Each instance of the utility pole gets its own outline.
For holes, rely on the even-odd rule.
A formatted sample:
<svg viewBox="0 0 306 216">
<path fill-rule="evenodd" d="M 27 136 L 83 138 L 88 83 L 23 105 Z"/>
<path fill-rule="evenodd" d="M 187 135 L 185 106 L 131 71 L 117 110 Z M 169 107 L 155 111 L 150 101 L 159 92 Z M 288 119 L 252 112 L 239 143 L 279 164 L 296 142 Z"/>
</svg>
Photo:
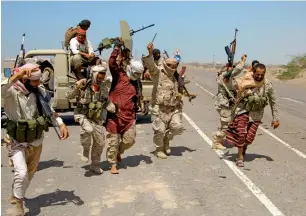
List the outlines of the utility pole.
<svg viewBox="0 0 306 216">
<path fill-rule="evenodd" d="M 215 55 L 213 55 L 213 66 L 215 69 Z"/>
</svg>

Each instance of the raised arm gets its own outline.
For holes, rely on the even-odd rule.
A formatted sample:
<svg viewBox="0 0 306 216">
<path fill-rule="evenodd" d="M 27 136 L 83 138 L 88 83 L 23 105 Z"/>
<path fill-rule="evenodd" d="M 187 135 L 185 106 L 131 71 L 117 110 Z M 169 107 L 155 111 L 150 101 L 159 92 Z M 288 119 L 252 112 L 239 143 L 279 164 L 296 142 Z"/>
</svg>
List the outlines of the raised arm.
<svg viewBox="0 0 306 216">
<path fill-rule="evenodd" d="M 150 74 L 153 75 L 155 75 L 159 73 L 159 71 L 158 67 L 154 62 L 153 54 L 153 50 L 154 48 L 153 43 L 151 43 L 147 46 L 148 52 L 149 50 L 149 55 L 142 58 L 143 61 L 145 65 L 148 69 Z"/>
<path fill-rule="evenodd" d="M 246 55 L 243 55 L 241 58 L 241 60 L 233 70 L 232 75 L 232 77 L 234 77 L 240 74 L 244 68 L 245 63 L 246 59 Z"/>
</svg>

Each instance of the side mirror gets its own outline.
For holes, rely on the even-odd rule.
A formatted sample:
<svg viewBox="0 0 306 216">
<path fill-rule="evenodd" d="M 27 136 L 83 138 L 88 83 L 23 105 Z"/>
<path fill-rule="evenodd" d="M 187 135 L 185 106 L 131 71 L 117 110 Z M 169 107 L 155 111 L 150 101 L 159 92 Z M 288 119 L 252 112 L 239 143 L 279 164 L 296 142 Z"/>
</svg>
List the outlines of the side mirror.
<svg viewBox="0 0 306 216">
<path fill-rule="evenodd" d="M 9 78 L 11 77 L 12 73 L 10 68 L 4 68 L 4 77 Z"/>
</svg>

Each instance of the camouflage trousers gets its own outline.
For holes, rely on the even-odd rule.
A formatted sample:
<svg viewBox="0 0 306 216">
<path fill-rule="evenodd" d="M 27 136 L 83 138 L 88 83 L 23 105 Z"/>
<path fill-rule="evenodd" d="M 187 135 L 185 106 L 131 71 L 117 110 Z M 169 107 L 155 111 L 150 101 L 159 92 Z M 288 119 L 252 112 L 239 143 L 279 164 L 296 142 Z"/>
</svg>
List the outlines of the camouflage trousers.
<svg viewBox="0 0 306 216">
<path fill-rule="evenodd" d="M 230 108 L 222 108 L 217 110 L 220 116 L 220 126 L 217 131 L 213 133 L 213 143 L 216 144 L 222 144 L 224 139 L 226 135 L 225 132 L 227 129 L 231 121 L 231 115 L 232 109 Z"/>
<path fill-rule="evenodd" d="M 24 148 L 20 148 L 16 151 L 14 153 L 11 158 L 14 168 L 14 176 L 12 189 L 13 189 L 13 196 L 19 199 L 23 199 L 25 195 L 25 193 L 37 169 L 41 154 L 42 150 L 42 144 L 36 147 L 31 145 L 28 146 Z"/>
<path fill-rule="evenodd" d="M 89 155 L 90 148 L 91 146 L 91 157 L 92 165 L 99 165 L 104 146 L 105 146 L 105 139 L 104 130 L 103 126 L 92 121 L 83 116 L 76 119 L 80 124 L 81 126 L 80 140 L 83 147 L 83 151 L 88 153 Z"/>
<path fill-rule="evenodd" d="M 127 131 L 122 134 L 118 134 L 112 133 L 107 134 L 106 139 L 108 146 L 106 155 L 108 162 L 108 163 L 112 165 L 117 164 L 117 158 L 118 154 L 123 154 L 125 151 L 133 146 L 135 142 L 136 132 L 136 124 L 134 121 L 134 123 Z"/>
<path fill-rule="evenodd" d="M 169 107 L 159 106 L 155 105 L 154 107 L 150 107 L 152 122 L 152 127 L 154 132 L 153 141 L 155 145 L 156 149 L 161 150 L 167 145 L 169 146 L 169 142 L 177 135 L 181 135 L 183 133 L 182 116 L 182 110 L 176 107 Z"/>
</svg>

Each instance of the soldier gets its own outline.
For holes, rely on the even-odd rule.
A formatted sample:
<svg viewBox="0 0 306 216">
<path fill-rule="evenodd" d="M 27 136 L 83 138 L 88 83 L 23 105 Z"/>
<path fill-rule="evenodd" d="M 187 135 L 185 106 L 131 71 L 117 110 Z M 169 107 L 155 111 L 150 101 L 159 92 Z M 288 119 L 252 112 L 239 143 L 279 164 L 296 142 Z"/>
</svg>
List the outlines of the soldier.
<svg viewBox="0 0 306 216">
<path fill-rule="evenodd" d="M 241 73 L 242 69 L 243 70 L 246 59 L 246 55 L 243 55 L 240 62 L 236 65 L 234 69 L 230 67 L 226 70 L 221 71 L 218 75 L 217 79 L 218 87 L 218 92 L 216 96 L 215 105 L 216 109 L 220 116 L 220 126 L 217 131 L 213 134 L 213 142 L 212 149 L 226 150 L 226 149 L 222 144 L 225 137 L 225 131 L 228 127 L 228 125 L 232 118 L 232 111 L 234 104 L 236 96 L 235 89 L 235 81 L 233 78 Z M 229 77 L 225 78 L 229 73 L 231 73 Z"/>
<path fill-rule="evenodd" d="M 238 99 L 234 108 L 235 117 L 233 121 L 229 127 L 226 131 L 226 141 L 230 144 L 235 145 L 238 149 L 237 166 L 242 167 L 244 166 L 244 156 L 246 152 L 247 146 L 251 144 L 255 138 L 256 132 L 260 123 L 264 113 L 264 109 L 268 103 L 270 104 L 273 118 L 272 125 L 275 130 L 279 125 L 278 114 L 278 110 L 276 102 L 275 92 L 271 82 L 265 78 L 266 68 L 264 64 L 258 63 L 255 67 L 253 72 L 251 71 L 245 74 L 241 79 L 237 80 L 237 87 L 238 91 L 237 96 Z"/>
<path fill-rule="evenodd" d="M 107 119 L 106 130 L 109 132 L 106 137 L 108 145 L 107 156 L 108 161 L 111 166 L 111 174 L 118 174 L 117 163 L 121 161 L 121 156 L 125 151 L 133 146 L 135 142 L 136 132 L 135 118 L 136 119 L 135 104 L 137 100 L 135 87 L 131 84 L 130 80 L 135 80 L 139 78 L 144 69 L 140 61 L 134 61 L 130 59 L 130 55 L 128 49 L 120 50 L 123 43 L 121 39 L 115 42 L 114 49 L 109 59 L 109 67 L 112 77 L 112 83 L 109 95 L 110 100 L 117 106 L 116 113 L 107 112 Z"/>
<path fill-rule="evenodd" d="M 170 146 L 169 142 L 173 139 L 175 135 L 180 135 L 183 133 L 182 118 L 182 105 L 183 107 L 182 95 L 178 91 L 178 83 L 174 75 L 177 69 L 178 65 L 177 60 L 173 58 L 169 58 L 161 63 L 159 66 L 154 63 L 153 52 L 153 43 L 150 43 L 147 47 L 150 55 L 143 57 L 143 61 L 149 70 L 152 77 L 153 83 L 152 101 L 150 107 L 151 114 L 152 118 L 152 123 L 154 134 L 153 140 L 155 144 L 156 148 L 155 152 L 157 157 L 162 159 L 166 159 L 169 154 L 171 153 Z"/>
<path fill-rule="evenodd" d="M 77 27 L 71 27 L 66 31 L 65 36 L 65 45 L 67 49 L 68 49 L 68 48 L 70 44 L 70 40 L 78 35 L 77 34 L 77 33 L 79 29 L 82 29 L 86 31 L 88 30 L 91 24 L 92 23 L 88 20 L 82 20 L 78 25 Z"/>
<path fill-rule="evenodd" d="M 79 29 L 75 38 L 71 39 L 70 43 L 70 47 L 72 54 L 71 58 L 70 58 L 72 70 L 76 73 L 77 79 L 81 79 L 85 77 L 81 74 L 81 71 L 83 67 L 87 67 L 89 65 L 95 65 L 96 63 L 95 55 L 91 42 L 87 39 L 86 35 L 86 31 L 82 29 Z"/>
<path fill-rule="evenodd" d="M 70 100 L 76 98 L 77 102 L 77 106 L 74 112 L 74 117 L 75 121 L 79 123 L 81 127 L 80 139 L 83 150 L 81 160 L 86 163 L 89 161 L 89 156 L 92 137 L 93 141 L 91 151 L 91 161 L 90 170 L 101 175 L 103 171 L 100 167 L 100 161 L 102 152 L 105 145 L 105 136 L 103 132 L 103 128 L 102 113 L 103 109 L 107 109 L 111 112 L 116 112 L 111 108 L 113 104 L 108 100 L 108 91 L 106 85 L 104 85 L 104 80 L 107 69 L 101 65 L 92 67 L 92 78 L 91 83 L 89 80 L 83 79 L 76 82 L 71 91 L 66 92 L 66 97 Z"/>
<path fill-rule="evenodd" d="M 13 215 L 24 215 L 24 211 L 23 202 L 26 191 L 37 169 L 42 150 L 42 145 L 44 138 L 44 131 L 48 131 L 48 124 L 46 119 L 42 110 L 42 106 L 50 106 L 50 108 L 54 115 L 52 118 L 53 124 L 59 125 L 61 139 L 64 140 L 69 136 L 67 128 L 60 117 L 58 117 L 50 105 L 50 100 L 45 89 L 40 86 L 41 71 L 38 64 L 27 63 L 21 67 L 14 69 L 14 75 L 7 81 L 9 82 L 1 87 L 1 98 L 5 100 L 4 109 L 8 118 L 6 127 L 7 133 L 5 140 L 14 170 L 14 176 L 12 188 L 12 194 L 10 198 L 10 202 L 16 205 L 13 211 Z"/>
</svg>

